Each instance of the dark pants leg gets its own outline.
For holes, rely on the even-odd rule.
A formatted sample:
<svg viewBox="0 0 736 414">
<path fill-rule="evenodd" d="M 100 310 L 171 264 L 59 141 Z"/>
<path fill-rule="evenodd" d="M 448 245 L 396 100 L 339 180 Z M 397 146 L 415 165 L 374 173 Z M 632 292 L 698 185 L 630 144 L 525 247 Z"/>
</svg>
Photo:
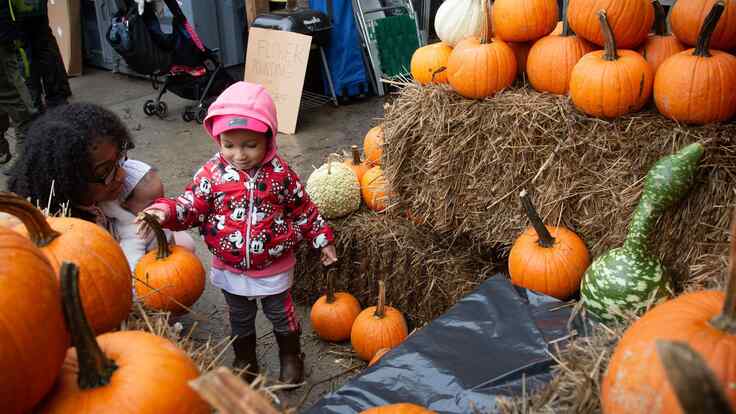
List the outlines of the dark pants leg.
<svg viewBox="0 0 736 414">
<path fill-rule="evenodd" d="M 264 313 L 273 325 L 273 329 L 276 334 L 286 334 L 300 332 L 300 326 L 298 318 L 296 314 L 294 304 L 289 289 L 282 293 L 261 298 L 261 302 Z"/>
<path fill-rule="evenodd" d="M 16 148 L 20 151 L 25 136 L 25 132 L 36 111 L 32 103 L 31 97 L 19 70 L 17 53 L 15 48 L 12 44 L 4 43 L 0 43 L 0 137 L 2 137 L 10 125 L 10 119 L 15 127 L 16 143 Z"/>
<path fill-rule="evenodd" d="M 37 108 L 42 108 L 42 95 L 48 108 L 67 103 L 67 98 L 71 95 L 71 91 L 62 57 L 56 40 L 46 19 L 38 19 L 33 28 L 29 27 L 25 30 L 30 49 L 30 78 L 26 81 Z"/>
<path fill-rule="evenodd" d="M 256 331 L 255 326 L 255 320 L 258 308 L 256 301 L 243 296 L 235 295 L 222 290 L 229 308 L 229 314 L 232 336 L 245 337 L 255 335 Z"/>
</svg>

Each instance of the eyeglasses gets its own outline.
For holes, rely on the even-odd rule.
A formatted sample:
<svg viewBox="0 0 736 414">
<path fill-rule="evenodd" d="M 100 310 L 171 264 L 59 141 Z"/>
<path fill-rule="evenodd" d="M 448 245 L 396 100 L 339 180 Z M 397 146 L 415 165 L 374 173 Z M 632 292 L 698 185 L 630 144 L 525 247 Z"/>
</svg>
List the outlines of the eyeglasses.
<svg viewBox="0 0 736 414">
<path fill-rule="evenodd" d="M 96 167 L 91 178 L 87 179 L 88 183 L 107 185 L 111 183 L 118 170 L 123 167 L 124 163 L 128 160 L 127 153 L 127 148 L 122 151 L 120 158 L 116 161 L 111 161 L 103 163 Z"/>
</svg>

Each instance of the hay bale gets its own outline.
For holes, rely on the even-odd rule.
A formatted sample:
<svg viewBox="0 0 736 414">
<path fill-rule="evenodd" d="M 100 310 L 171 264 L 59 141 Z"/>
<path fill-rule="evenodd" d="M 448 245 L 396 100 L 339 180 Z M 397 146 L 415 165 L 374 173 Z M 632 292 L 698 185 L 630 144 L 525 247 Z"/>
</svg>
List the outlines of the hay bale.
<svg viewBox="0 0 736 414">
<path fill-rule="evenodd" d="M 471 291 L 489 276 L 495 262 L 492 251 L 482 251 L 467 249 L 468 242 L 457 245 L 402 217 L 393 217 L 362 210 L 346 218 L 330 221 L 337 238 L 336 242 L 338 262 L 327 270 L 322 266 L 317 252 L 306 244 L 298 250 L 294 295 L 300 300 L 310 304 L 325 292 L 327 271 L 335 272 L 335 286 L 337 290 L 345 290 L 355 295 L 363 306 L 374 306 L 377 295 L 377 279 L 384 279 L 387 284 L 387 303 L 401 310 L 415 323 L 426 323 L 440 315 L 467 293 Z"/>
<path fill-rule="evenodd" d="M 538 93 L 524 88 L 510 89 L 484 101 L 465 100 L 443 86 L 421 87 L 406 85 L 386 111 L 385 126 L 384 171 L 398 195 L 398 205 L 393 210 L 400 213 L 409 207 L 413 214 L 431 225 L 434 231 L 450 239 L 465 237 L 480 245 L 506 252 L 515 238 L 528 223 L 516 196 L 521 188 L 531 189 L 536 204 L 548 223 L 560 222 L 582 235 L 594 255 L 621 244 L 625 236 L 629 218 L 638 201 L 644 175 L 657 159 L 695 141 L 704 142 L 706 150 L 692 193 L 660 221 L 653 243 L 654 251 L 679 280 L 686 279 L 690 265 L 709 255 L 719 256 L 727 239 L 730 207 L 734 206 L 734 193 L 731 187 L 736 170 L 736 124 L 693 127 L 680 126 L 651 111 L 628 115 L 612 121 L 588 118 L 573 108 L 567 98 Z"/>
</svg>

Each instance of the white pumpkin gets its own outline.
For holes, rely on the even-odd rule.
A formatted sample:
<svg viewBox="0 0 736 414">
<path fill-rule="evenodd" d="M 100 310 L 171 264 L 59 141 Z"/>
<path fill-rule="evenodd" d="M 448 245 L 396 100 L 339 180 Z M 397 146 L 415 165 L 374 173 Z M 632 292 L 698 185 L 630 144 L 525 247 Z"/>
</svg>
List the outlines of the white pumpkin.
<svg viewBox="0 0 736 414">
<path fill-rule="evenodd" d="M 361 195 L 360 184 L 354 171 L 344 164 L 333 160 L 332 155 L 328 162 L 313 172 L 307 180 L 306 189 L 309 196 L 316 205 L 324 218 L 331 219 L 345 216 L 359 209 L 361 201 Z"/>
<path fill-rule="evenodd" d="M 464 38 L 472 36 L 480 36 L 483 22 L 482 3 L 483 0 L 445 0 L 437 11 L 434 24 L 437 35 L 442 41 L 453 47 Z"/>
</svg>

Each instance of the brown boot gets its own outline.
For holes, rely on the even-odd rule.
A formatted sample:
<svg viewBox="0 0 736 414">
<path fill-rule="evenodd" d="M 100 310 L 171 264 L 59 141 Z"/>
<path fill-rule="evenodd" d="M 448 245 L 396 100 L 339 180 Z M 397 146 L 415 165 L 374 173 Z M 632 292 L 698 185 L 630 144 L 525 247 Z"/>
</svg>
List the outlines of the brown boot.
<svg viewBox="0 0 736 414">
<path fill-rule="evenodd" d="M 234 340 L 233 345 L 235 356 L 235 360 L 233 364 L 234 368 L 247 368 L 243 375 L 245 381 L 251 383 L 256 377 L 259 372 L 256 351 L 256 345 L 257 339 L 255 334 L 245 337 L 239 337 Z"/>
<path fill-rule="evenodd" d="M 279 347 L 280 369 L 280 374 L 279 381 L 288 384 L 298 384 L 302 382 L 304 378 L 304 355 L 301 351 L 300 344 L 300 332 L 293 332 L 286 334 L 275 334 L 276 339 Z"/>
</svg>

